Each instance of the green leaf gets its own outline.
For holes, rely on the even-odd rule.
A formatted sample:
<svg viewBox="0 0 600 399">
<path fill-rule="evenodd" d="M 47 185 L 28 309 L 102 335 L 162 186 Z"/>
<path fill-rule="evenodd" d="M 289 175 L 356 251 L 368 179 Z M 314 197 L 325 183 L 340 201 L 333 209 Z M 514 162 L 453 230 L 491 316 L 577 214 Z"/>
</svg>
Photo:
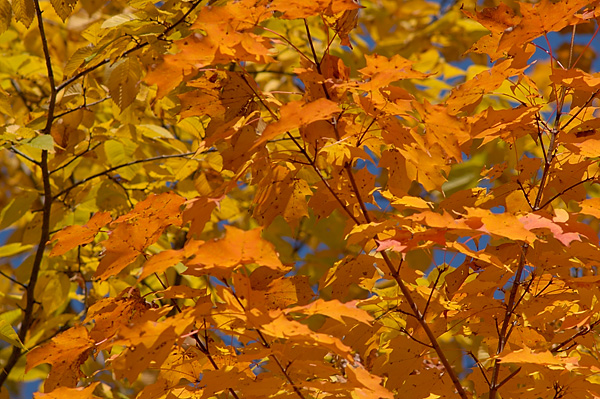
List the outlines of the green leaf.
<svg viewBox="0 0 600 399">
<path fill-rule="evenodd" d="M 14 329 L 7 321 L 3 319 L 3 315 L 0 315 L 0 339 L 14 346 L 19 347 L 24 350 L 25 348 Z"/>
<path fill-rule="evenodd" d="M 32 139 L 25 143 L 28 146 L 32 147 L 36 149 L 51 151 L 54 150 L 54 141 L 51 135 L 41 135 Z"/>
</svg>

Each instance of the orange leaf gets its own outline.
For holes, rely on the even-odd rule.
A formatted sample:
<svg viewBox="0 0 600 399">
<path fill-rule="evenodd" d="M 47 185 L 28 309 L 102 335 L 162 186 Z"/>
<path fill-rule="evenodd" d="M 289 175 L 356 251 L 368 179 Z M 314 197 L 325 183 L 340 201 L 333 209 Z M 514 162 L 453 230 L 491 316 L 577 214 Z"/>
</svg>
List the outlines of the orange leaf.
<svg viewBox="0 0 600 399">
<path fill-rule="evenodd" d="M 245 231 L 231 226 L 225 226 L 226 232 L 225 237 L 221 239 L 207 242 L 202 245 L 191 254 L 195 257 L 187 262 L 188 270 L 184 273 L 198 276 L 219 272 L 227 276 L 237 267 L 247 264 L 255 263 L 276 270 L 288 270 L 281 262 L 272 244 L 261 238 L 262 229 L 258 228 L 249 231 Z"/>
<path fill-rule="evenodd" d="M 360 8 L 358 4 L 351 0 L 313 0 L 309 1 L 301 0 L 273 0 L 270 5 L 273 9 L 284 13 L 282 18 L 287 19 L 293 19 L 306 18 L 317 15 L 322 14 L 330 15 L 348 10 L 352 10 Z"/>
<path fill-rule="evenodd" d="M 329 349 L 335 353 L 348 360 L 352 360 L 352 349 L 346 345 L 339 339 L 331 335 L 314 332 L 306 325 L 294 320 L 288 320 L 283 314 L 279 314 L 276 310 L 269 313 L 271 321 L 263 325 L 264 317 L 260 317 L 260 312 L 255 310 L 248 315 L 248 321 L 260 329 L 260 331 L 274 338 L 278 338 L 287 339 L 293 342 L 301 342 L 315 346 L 321 346 Z"/>
<path fill-rule="evenodd" d="M 100 382 L 92 382 L 89 386 L 85 387 L 79 387 L 75 388 L 63 387 L 58 388 L 49 393 L 40 393 L 38 392 L 34 393 L 34 399 L 66 399 L 64 398 L 73 399 L 99 399 L 100 397 L 93 394 L 93 392 Z"/>
<path fill-rule="evenodd" d="M 358 71 L 369 81 L 361 84 L 361 89 L 368 91 L 377 91 L 381 88 L 395 81 L 414 78 L 419 79 L 425 78 L 429 75 L 412 69 L 413 62 L 398 55 L 395 55 L 390 58 L 376 54 L 371 56 L 365 55 L 367 66 Z"/>
<path fill-rule="evenodd" d="M 578 21 L 573 15 L 582 8 L 589 4 L 589 0 L 564 0 L 555 3 L 548 0 L 543 0 L 533 4 L 519 3 L 522 18 L 518 24 L 512 29 L 505 30 L 499 44 L 499 50 L 509 50 L 514 46 L 521 46 L 525 43 L 530 41 L 549 32 L 559 31 L 571 23 Z"/>
<path fill-rule="evenodd" d="M 315 121 L 328 119 L 335 114 L 341 111 L 337 103 L 323 98 L 317 100 L 309 103 L 302 101 L 296 101 L 290 102 L 282 106 L 280 110 L 281 115 L 278 121 L 267 126 L 263 132 L 261 138 L 256 142 L 252 148 L 255 148 L 260 145 L 282 133 L 287 132 L 295 128 L 299 128 L 307 125 Z"/>
<path fill-rule="evenodd" d="M 181 219 L 180 208 L 185 200 L 177 194 L 171 193 L 164 193 L 159 195 L 152 195 L 143 201 L 136 204 L 133 210 L 114 221 L 117 226 L 110 234 L 109 239 L 104 242 L 106 254 L 98 266 L 95 276 L 104 280 L 120 272 L 142 254 L 144 249 L 156 242 L 166 227 L 170 225 L 181 225 Z"/>
<path fill-rule="evenodd" d="M 578 203 L 581 208 L 580 213 L 592 216 L 600 220 L 600 198 L 589 198 Z"/>
<path fill-rule="evenodd" d="M 498 358 L 500 360 L 504 363 L 527 363 L 545 365 L 549 366 L 552 365 L 562 365 L 564 364 L 549 351 L 534 352 L 530 350 L 532 349 L 526 347 L 526 348 L 519 350 L 514 351 L 507 354 Z"/>
<path fill-rule="evenodd" d="M 370 373 L 363 367 L 360 365 L 353 365 L 346 368 L 349 382 L 354 386 L 354 393 L 356 393 L 356 397 L 362 399 L 393 399 L 394 395 L 381 385 L 384 380 L 380 377 Z"/>
<path fill-rule="evenodd" d="M 286 314 L 298 312 L 302 313 L 308 316 L 320 314 L 330 317 L 344 324 L 346 324 L 343 319 L 345 317 L 353 319 L 366 324 L 370 326 L 373 319 L 366 311 L 356 307 L 357 300 L 343 303 L 335 299 L 330 301 L 325 301 L 320 298 L 306 306 L 299 306 L 283 310 Z"/>
<path fill-rule="evenodd" d="M 52 241 L 57 241 L 49 255 L 51 256 L 59 256 L 78 246 L 92 242 L 99 230 L 111 221 L 111 217 L 109 212 L 99 212 L 94 214 L 90 220 L 84 226 L 69 226 L 58 232 L 52 237 Z"/>
<path fill-rule="evenodd" d="M 56 388 L 61 387 L 75 387 L 79 379 L 83 374 L 80 367 L 87 359 L 94 346 L 94 342 L 89 337 L 87 329 L 82 325 L 78 325 L 58 335 L 49 342 L 33 349 L 27 355 L 27 359 L 26 372 L 38 365 L 44 363 L 52 364 L 52 368 L 44 385 L 45 391 L 51 391 Z"/>
</svg>

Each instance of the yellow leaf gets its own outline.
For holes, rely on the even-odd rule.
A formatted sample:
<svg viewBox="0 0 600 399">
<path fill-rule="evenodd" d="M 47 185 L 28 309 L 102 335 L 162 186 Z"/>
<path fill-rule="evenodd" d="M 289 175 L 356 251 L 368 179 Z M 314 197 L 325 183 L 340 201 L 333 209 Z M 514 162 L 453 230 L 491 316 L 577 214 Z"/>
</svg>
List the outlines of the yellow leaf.
<svg viewBox="0 0 600 399">
<path fill-rule="evenodd" d="M 0 340 L 7 342 L 12 345 L 25 349 L 25 348 L 11 324 L 7 321 L 0 315 Z"/>
<path fill-rule="evenodd" d="M 16 20 L 24 24 L 28 28 L 33 20 L 35 11 L 34 8 L 34 0 L 12 0 L 12 9 Z"/>
<path fill-rule="evenodd" d="M 51 0 L 51 4 L 56 12 L 64 22 L 70 15 L 79 0 Z"/>
<path fill-rule="evenodd" d="M 32 248 L 34 246 L 29 244 L 25 245 L 21 243 L 12 243 L 0 247 L 0 258 L 9 257 L 19 254 L 28 250 Z"/>
<path fill-rule="evenodd" d="M 498 358 L 500 360 L 504 363 L 527 363 L 545 365 L 560 365 L 564 364 L 549 351 L 534 352 L 529 348 L 525 348 L 523 349 L 514 351 L 507 354 Z"/>
<path fill-rule="evenodd" d="M 139 85 L 142 75 L 140 63 L 135 56 L 129 56 L 119 61 L 113 66 L 108 83 L 108 87 L 111 98 L 118 106 L 122 110 L 128 107 L 135 99 L 139 90 Z"/>
<path fill-rule="evenodd" d="M 10 24 L 12 17 L 12 11 L 10 3 L 6 0 L 0 0 L 0 34 L 4 33 L 8 28 Z"/>
</svg>

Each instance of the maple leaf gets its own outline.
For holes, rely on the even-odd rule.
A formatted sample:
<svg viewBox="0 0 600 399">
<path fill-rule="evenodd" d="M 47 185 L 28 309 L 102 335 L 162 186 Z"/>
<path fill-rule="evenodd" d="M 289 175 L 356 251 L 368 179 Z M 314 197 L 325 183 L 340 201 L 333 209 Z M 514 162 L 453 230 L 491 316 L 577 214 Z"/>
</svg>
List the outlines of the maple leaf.
<svg viewBox="0 0 600 399">
<path fill-rule="evenodd" d="M 55 337 L 49 342 L 32 350 L 28 353 L 26 371 L 30 370 L 34 367 L 44 363 L 50 363 L 52 367 L 45 384 L 45 390 L 49 392 L 60 387 L 69 387 L 74 388 L 77 384 L 79 377 L 84 376 L 80 368 L 94 347 L 94 342 L 89 337 L 87 329 L 82 324 L 63 332 Z"/>
<path fill-rule="evenodd" d="M 261 136 L 255 143 L 253 147 L 256 147 L 281 134 L 289 131 L 295 128 L 306 126 L 314 121 L 325 120 L 337 113 L 341 111 L 339 105 L 329 100 L 322 98 L 306 104 L 302 101 L 297 101 L 291 102 L 281 107 L 280 111 L 281 115 L 277 121 L 268 125 L 263 132 Z"/>
<path fill-rule="evenodd" d="M 154 195 L 137 204 L 131 212 L 116 219 L 112 224 L 118 226 L 109 234 L 109 238 L 103 244 L 107 250 L 98 267 L 96 274 L 98 278 L 105 279 L 118 273 L 124 268 L 135 260 L 142 252 L 146 248 L 157 240 L 167 226 L 181 224 L 181 217 L 178 211 L 185 200 L 174 193 L 165 193 L 160 195 Z"/>
<path fill-rule="evenodd" d="M 223 273 L 228 274 L 235 269 L 243 265 L 256 263 L 274 270 L 287 270 L 280 260 L 272 245 L 261 238 L 261 229 L 259 228 L 248 231 L 243 230 L 230 226 L 225 226 L 226 235 L 223 239 L 207 242 L 199 246 L 193 252 L 194 257 L 186 262 L 188 269 L 185 274 L 196 275 L 202 275 L 210 273 Z"/>
<path fill-rule="evenodd" d="M 0 89 L 0 258 L 0 334 L 10 344 L 1 351 L 0 387 L 23 396 L 21 361 L 26 356 L 26 370 L 44 392 L 33 393 L 35 398 L 117 396 L 144 398 L 277 397 L 427 398 L 514 397 L 599 397 L 597 326 L 599 179 L 598 77 L 589 66 L 596 62 L 597 3 L 580 0 L 546 0 L 465 10 L 469 5 L 382 1 L 328 0 L 145 1 L 0 0 L 1 68 L 5 83 Z"/>
<path fill-rule="evenodd" d="M 112 219 L 109 212 L 97 212 L 84 226 L 68 226 L 64 229 L 56 233 L 51 239 L 56 242 L 49 256 L 59 256 L 76 247 L 82 245 L 92 242 L 95 237 L 102 227 L 106 226 Z"/>
</svg>

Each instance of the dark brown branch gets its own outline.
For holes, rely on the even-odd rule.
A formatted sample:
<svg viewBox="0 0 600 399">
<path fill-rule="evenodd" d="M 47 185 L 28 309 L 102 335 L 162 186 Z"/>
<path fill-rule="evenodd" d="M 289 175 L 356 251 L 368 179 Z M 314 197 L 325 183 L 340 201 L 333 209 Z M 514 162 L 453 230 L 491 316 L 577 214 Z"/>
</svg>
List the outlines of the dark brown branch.
<svg viewBox="0 0 600 399">
<path fill-rule="evenodd" d="M 566 346 L 573 341 L 578 337 L 583 336 L 591 332 L 596 326 L 600 324 L 600 319 L 599 319 L 575 334 L 571 337 L 560 343 L 558 345 L 551 349 L 552 354 L 553 353 L 557 353 L 561 351 Z"/>
<path fill-rule="evenodd" d="M 26 291 L 26 304 L 18 334 L 19 339 L 25 344 L 27 335 L 34 320 L 34 309 L 35 301 L 34 294 L 46 246 L 49 239 L 51 210 L 53 199 L 48 164 L 48 150 L 41 150 L 41 157 L 40 166 L 42 174 L 43 193 L 43 202 L 42 223 L 39 241 L 33 262 L 29 280 Z M 40 7 L 39 0 L 34 0 L 33 3 L 38 24 L 38 28 L 41 40 L 48 77 L 48 81 L 51 91 L 49 99 L 47 118 L 46 124 L 41 134 L 50 135 L 55 111 L 57 93 L 49 48 Z M 17 363 L 22 353 L 22 348 L 13 345 L 12 351 L 0 375 L 0 388 L 4 385 L 11 371 Z"/>
<path fill-rule="evenodd" d="M 320 66 L 312 38 L 308 24 L 306 18 L 303 19 L 308 39 L 312 53 L 314 58 L 314 62 L 318 72 L 321 74 L 321 70 Z"/>
</svg>

